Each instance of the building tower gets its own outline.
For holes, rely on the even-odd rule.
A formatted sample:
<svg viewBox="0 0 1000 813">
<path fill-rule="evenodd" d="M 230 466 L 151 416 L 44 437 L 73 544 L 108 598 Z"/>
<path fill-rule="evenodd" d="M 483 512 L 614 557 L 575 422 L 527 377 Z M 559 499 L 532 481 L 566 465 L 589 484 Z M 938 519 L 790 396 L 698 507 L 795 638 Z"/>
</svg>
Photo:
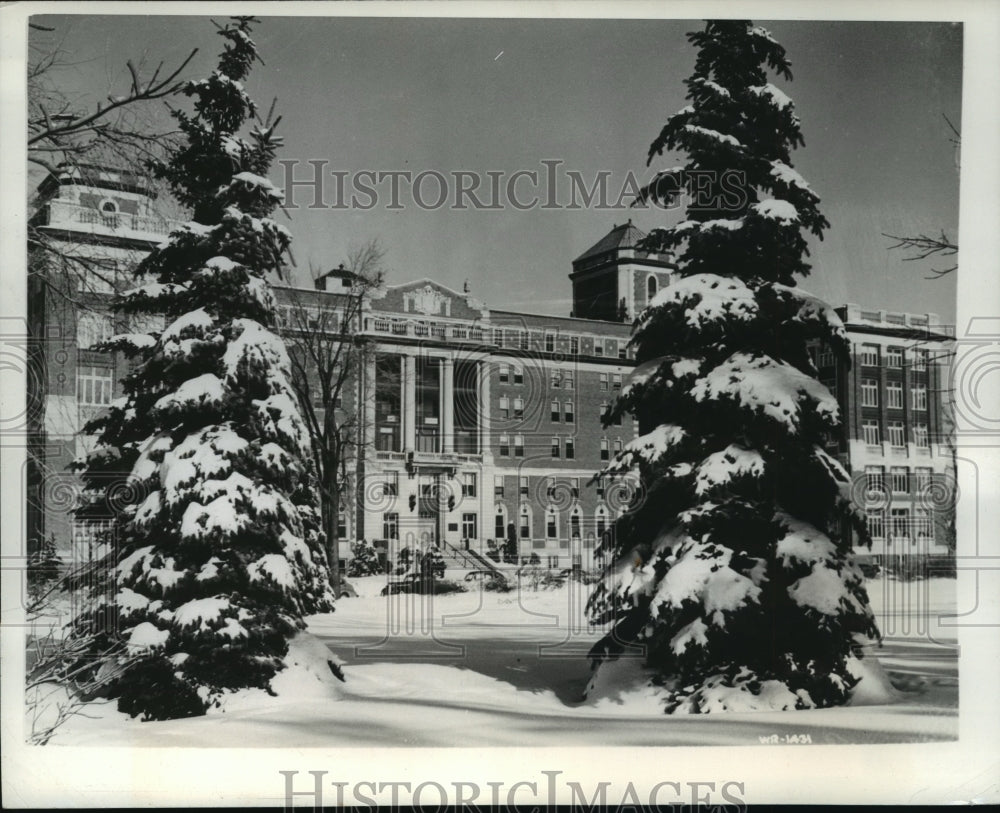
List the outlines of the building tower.
<svg viewBox="0 0 1000 813">
<path fill-rule="evenodd" d="M 629 222 L 614 226 L 608 234 L 573 261 L 569 277 L 572 282 L 573 296 L 573 317 L 609 321 L 630 322 L 667 283 L 675 266 L 671 255 L 642 252 L 637 247 L 646 234 Z"/>
<path fill-rule="evenodd" d="M 64 553 L 71 537 L 81 541 L 89 531 L 74 527 L 72 511 L 81 481 L 67 468 L 74 458 L 88 451 L 92 439 L 79 433 L 82 425 L 108 407 L 119 389 L 117 381 L 126 373 L 124 356 L 92 349 L 93 344 L 140 326 L 115 323 L 109 307 L 114 291 L 133 285 L 131 271 L 155 244 L 163 240 L 173 224 L 158 215 L 153 207 L 155 196 L 144 179 L 132 172 L 95 165 L 78 165 L 62 167 L 58 175 L 48 175 L 37 188 L 37 210 L 31 221 L 33 236 L 29 241 L 28 326 L 31 349 L 27 520 L 29 551 L 42 540 L 53 536 Z"/>
</svg>

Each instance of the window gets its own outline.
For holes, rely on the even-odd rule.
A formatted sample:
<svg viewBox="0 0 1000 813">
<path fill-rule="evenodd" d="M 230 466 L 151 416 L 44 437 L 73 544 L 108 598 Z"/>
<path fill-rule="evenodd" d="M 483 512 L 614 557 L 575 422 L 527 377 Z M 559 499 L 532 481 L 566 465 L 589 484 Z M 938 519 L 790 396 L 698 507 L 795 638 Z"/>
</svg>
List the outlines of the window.
<svg viewBox="0 0 1000 813">
<path fill-rule="evenodd" d="M 529 492 L 529 480 L 527 476 L 521 476 L 519 479 L 519 493 L 522 498 L 528 496 Z"/>
<path fill-rule="evenodd" d="M 564 418 L 566 423 L 570 424 L 574 423 L 574 405 L 572 401 L 566 401 L 564 404 Z"/>
<path fill-rule="evenodd" d="M 871 499 L 878 499 L 878 495 L 883 491 L 884 485 L 884 467 L 880 466 L 869 465 L 865 467 L 866 491 L 869 492 Z"/>
<path fill-rule="evenodd" d="M 914 539 L 923 541 L 928 540 L 933 540 L 933 527 L 930 514 L 927 509 L 919 508 L 914 510 L 913 527 L 912 527 Z"/>
<path fill-rule="evenodd" d="M 884 539 L 885 532 L 884 523 L 884 516 L 882 511 L 869 511 L 866 515 L 866 523 L 868 531 L 873 540 L 880 540 Z"/>
<path fill-rule="evenodd" d="M 513 403 L 514 417 L 516 419 L 523 419 L 524 413 L 524 402 L 522 398 L 515 398 Z"/>
<path fill-rule="evenodd" d="M 510 379 L 510 368 L 508 364 L 504 363 L 499 365 L 499 383 L 508 383 Z"/>
<path fill-rule="evenodd" d="M 595 515 L 595 523 L 596 533 L 598 537 L 603 537 L 607 529 L 607 510 L 602 506 L 597 508 Z"/>
<path fill-rule="evenodd" d="M 113 382 L 111 368 L 82 365 L 77 368 L 77 397 L 78 403 L 88 405 L 103 405 L 110 404 L 112 397 Z"/>
<path fill-rule="evenodd" d="M 504 477 L 501 475 L 495 475 L 494 480 L 494 495 L 498 498 L 502 498 L 505 496 Z"/>
<path fill-rule="evenodd" d="M 832 395 L 836 396 L 837 393 L 836 382 L 834 379 L 821 379 L 821 383 L 825 386 Z"/>
<path fill-rule="evenodd" d="M 911 389 L 911 403 L 912 409 L 922 411 L 927 410 L 927 389 L 925 384 L 915 384 Z"/>
<path fill-rule="evenodd" d="M 510 402 L 508 397 L 502 396 L 499 400 L 499 405 L 500 417 L 504 419 L 509 419 L 510 415 Z"/>
<path fill-rule="evenodd" d="M 915 485 L 918 492 L 922 491 L 931 486 L 933 474 L 932 469 L 928 467 L 916 467 L 914 471 L 915 475 Z"/>
<path fill-rule="evenodd" d="M 903 448 L 905 445 L 904 423 L 900 421 L 890 421 L 888 424 L 888 435 L 891 446 L 895 448 Z"/>
<path fill-rule="evenodd" d="M 399 518 L 398 513 L 393 512 L 383 514 L 383 538 L 386 539 L 398 540 L 398 534 Z"/>
<path fill-rule="evenodd" d="M 477 496 L 477 474 L 474 472 L 463 472 L 462 492 L 462 496 L 473 498 Z"/>
<path fill-rule="evenodd" d="M 553 436 L 551 440 L 551 445 L 550 456 L 553 458 L 560 458 L 560 438 L 557 436 Z"/>
<path fill-rule="evenodd" d="M 926 349 L 916 349 L 912 351 L 913 355 L 913 359 L 912 366 L 914 371 L 926 371 L 928 363 L 929 354 Z"/>
<path fill-rule="evenodd" d="M 555 478 L 550 477 L 546 479 L 546 496 L 547 500 L 551 501 L 555 498 L 556 486 L 556 482 Z"/>
<path fill-rule="evenodd" d="M 109 340 L 113 332 L 112 320 L 107 316 L 102 314 L 84 312 L 79 315 L 77 323 L 77 348 L 86 349 L 97 343 Z"/>
<path fill-rule="evenodd" d="M 622 426 L 622 417 L 621 413 L 616 414 L 612 414 L 610 404 L 607 402 L 601 402 L 599 419 L 603 423 L 606 417 L 609 421 L 609 425 L 618 426 Z"/>
<path fill-rule="evenodd" d="M 342 506 L 338 512 L 336 533 L 338 539 L 345 539 L 348 535 L 346 512 Z"/>
<path fill-rule="evenodd" d="M 579 507 L 575 507 L 571 512 L 570 517 L 570 537 L 573 539 L 579 539 L 581 536 L 581 510 Z"/>
<path fill-rule="evenodd" d="M 887 366 L 891 368 L 899 368 L 903 366 L 903 349 L 899 347 L 888 347 L 886 352 Z"/>
<path fill-rule="evenodd" d="M 574 389 L 575 385 L 575 375 L 573 370 L 563 370 L 563 387 L 566 389 Z"/>
<path fill-rule="evenodd" d="M 579 498 L 580 486 L 580 478 L 571 478 L 570 482 L 571 488 L 571 495 L 574 499 Z"/>
<path fill-rule="evenodd" d="M 506 539 L 506 518 L 502 506 L 498 506 L 496 512 L 495 517 L 494 538 L 499 539 Z"/>
<path fill-rule="evenodd" d="M 562 372 L 557 369 L 553 369 L 550 373 L 550 386 L 553 388 L 560 388 L 562 383 Z"/>
<path fill-rule="evenodd" d="M 604 347 L 600 340 L 595 340 L 594 345 L 594 356 L 604 356 Z"/>
<path fill-rule="evenodd" d="M 876 446 L 880 444 L 880 435 L 878 422 L 873 420 L 865 420 L 863 423 L 863 438 L 867 446 Z"/>
<path fill-rule="evenodd" d="M 649 303 L 655 296 L 657 292 L 657 279 L 653 276 L 649 276 L 647 280 L 647 303 Z"/>
<path fill-rule="evenodd" d="M 600 460 L 604 461 L 608 461 L 610 459 L 609 444 L 607 438 L 602 438 L 600 441 Z"/>
<path fill-rule="evenodd" d="M 623 450 L 623 441 L 620 439 L 614 439 L 614 451 L 615 455 L 621 454 Z"/>
<path fill-rule="evenodd" d="M 872 379 L 863 379 L 861 387 L 862 395 L 862 406 L 869 407 L 878 407 L 878 384 L 876 380 Z"/>
<path fill-rule="evenodd" d="M 915 423 L 913 426 L 913 434 L 915 446 L 918 448 L 925 449 L 929 448 L 929 444 L 928 429 L 926 423 Z"/>
<path fill-rule="evenodd" d="M 550 334 L 546 334 L 544 341 L 545 351 L 550 353 L 554 352 L 555 346 L 555 339 L 554 335 Z"/>
<path fill-rule="evenodd" d="M 509 436 L 505 434 L 501 434 L 499 437 L 499 456 L 504 457 L 510 457 L 510 445 Z"/>
<path fill-rule="evenodd" d="M 529 350 L 529 333 L 526 331 L 521 331 L 519 334 L 519 341 L 520 349 L 525 350 Z"/>
<path fill-rule="evenodd" d="M 519 458 L 524 458 L 524 439 L 522 435 L 514 435 L 514 457 Z"/>
<path fill-rule="evenodd" d="M 462 513 L 462 539 L 478 539 L 478 525 L 477 520 L 479 516 L 475 513 Z"/>
<path fill-rule="evenodd" d="M 832 350 L 828 347 L 824 345 L 821 345 L 818 350 L 816 360 L 817 368 L 826 368 L 834 365 L 834 356 Z"/>
<path fill-rule="evenodd" d="M 550 407 L 551 421 L 555 422 L 559 422 L 561 416 L 560 405 L 560 401 L 552 401 Z"/>
<path fill-rule="evenodd" d="M 627 349 L 625 344 L 620 344 L 618 351 L 618 358 L 621 360 L 625 360 L 627 357 Z"/>
<path fill-rule="evenodd" d="M 526 505 L 522 505 L 519 514 L 519 537 L 522 539 L 528 539 L 531 535 L 531 517 L 530 510 Z"/>
<path fill-rule="evenodd" d="M 609 373 L 600 373 L 600 391 L 608 391 L 609 387 Z"/>
<path fill-rule="evenodd" d="M 567 437 L 565 440 L 565 455 L 566 459 L 573 459 L 575 456 L 575 450 L 574 439 L 571 437 Z"/>
<path fill-rule="evenodd" d="M 612 390 L 620 390 L 622 387 L 622 374 L 616 373 L 612 375 Z"/>
<path fill-rule="evenodd" d="M 905 494 L 909 493 L 909 471 L 907 467 L 894 467 L 890 468 L 890 477 L 891 489 L 893 494 Z"/>
<path fill-rule="evenodd" d="M 879 358 L 879 348 L 877 345 L 863 344 L 861 351 L 861 364 L 865 366 L 878 366 Z"/>
<path fill-rule="evenodd" d="M 910 538 L 910 521 L 908 508 L 893 508 L 891 511 L 891 535 L 893 539 L 906 540 Z"/>
<path fill-rule="evenodd" d="M 515 385 L 519 385 L 523 384 L 523 368 L 519 365 L 513 365 L 511 369 L 513 374 L 513 382 Z"/>
<path fill-rule="evenodd" d="M 560 557 L 557 555 L 549 555 L 547 558 L 547 565 L 550 569 L 554 569 L 559 567 L 560 563 Z"/>
<path fill-rule="evenodd" d="M 554 508 L 549 508 L 546 513 L 546 539 L 558 539 L 558 519 L 557 514 Z"/>
<path fill-rule="evenodd" d="M 571 337 L 570 344 L 571 342 L 571 347 L 570 351 L 572 355 L 579 355 L 579 337 Z"/>
<path fill-rule="evenodd" d="M 157 333 L 163 331 L 165 319 L 162 314 L 134 314 L 129 317 L 129 330 L 134 333 Z"/>
<path fill-rule="evenodd" d="M 596 495 L 599 499 L 603 498 L 605 494 L 605 490 L 603 478 L 598 478 L 595 482 Z"/>
<path fill-rule="evenodd" d="M 887 385 L 887 405 L 891 408 L 903 408 L 903 395 L 902 384 L 899 382 L 889 382 Z"/>
<path fill-rule="evenodd" d="M 398 496 L 398 472 L 394 471 L 388 471 L 383 473 L 383 497 Z"/>
</svg>

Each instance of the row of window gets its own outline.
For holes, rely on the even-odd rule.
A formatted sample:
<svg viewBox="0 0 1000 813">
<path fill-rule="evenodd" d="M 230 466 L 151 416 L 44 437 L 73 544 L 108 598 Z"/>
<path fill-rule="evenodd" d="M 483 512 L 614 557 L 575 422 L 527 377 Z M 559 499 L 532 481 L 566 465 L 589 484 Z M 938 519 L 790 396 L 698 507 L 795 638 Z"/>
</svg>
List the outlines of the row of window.
<svg viewBox="0 0 1000 813">
<path fill-rule="evenodd" d="M 113 319 L 109 315 L 93 312 L 80 312 L 77 317 L 76 330 L 76 346 L 80 349 L 87 349 L 100 342 L 108 341 L 116 332 Z M 128 331 L 135 333 L 146 333 L 163 331 L 164 321 L 162 315 L 150 314 L 136 314 L 129 317 Z"/>
<path fill-rule="evenodd" d="M 579 497 L 580 491 L 580 478 L 573 477 L 563 481 L 553 477 L 548 477 L 546 485 L 546 496 L 550 499 L 555 497 L 558 482 L 568 482 L 571 497 L 575 499 Z M 504 475 L 495 475 L 494 482 L 494 496 L 498 499 L 505 499 L 506 493 Z M 523 499 L 529 497 L 529 476 L 519 476 L 518 481 L 518 496 Z M 598 498 L 603 498 L 605 491 L 603 480 L 598 479 L 595 483 L 595 491 Z"/>
<path fill-rule="evenodd" d="M 564 547 L 569 547 L 569 539 L 581 540 L 584 547 L 593 547 L 595 539 L 602 537 L 611 525 L 607 509 L 602 506 L 595 513 L 593 531 L 585 536 L 582 531 L 582 512 L 577 506 L 571 511 L 568 518 L 568 538 L 560 539 L 560 521 L 559 512 L 552 508 L 548 509 L 545 514 L 545 540 L 559 540 Z M 399 540 L 400 521 L 398 512 L 384 512 L 381 538 L 389 540 Z M 462 513 L 461 532 L 463 539 L 479 539 L 478 514 L 474 512 Z M 524 539 L 531 539 L 532 512 L 525 505 L 519 514 L 518 537 Z M 494 514 L 494 539 L 506 539 L 508 535 L 508 527 L 506 511 L 502 507 Z"/>
<path fill-rule="evenodd" d="M 494 328 L 493 333 L 494 343 L 498 346 L 527 350 L 531 349 L 532 344 L 539 346 L 540 334 L 522 330 Z M 600 357 L 617 357 L 623 360 L 627 358 L 629 354 L 626 342 L 616 339 L 595 339 L 593 341 L 593 355 Z M 555 353 L 557 337 L 554 333 L 545 333 L 542 343 L 545 352 Z M 579 337 L 572 335 L 569 339 L 569 351 L 571 355 L 579 355 L 581 346 Z"/>
<path fill-rule="evenodd" d="M 501 434 L 498 440 L 498 453 L 500 457 L 524 458 L 524 436 L 519 434 L 515 435 Z M 575 439 L 571 436 L 553 436 L 551 440 L 550 452 L 551 458 L 575 459 Z"/>
<path fill-rule="evenodd" d="M 915 467 L 912 472 L 907 466 L 894 466 L 889 468 L 888 479 L 888 489 L 894 494 L 909 494 L 914 489 L 919 492 L 924 490 L 932 483 L 933 471 L 931 467 Z M 886 490 L 886 467 L 868 464 L 865 468 L 866 489 L 873 492 L 881 492 Z"/>
<path fill-rule="evenodd" d="M 575 406 L 573 401 L 564 401 L 552 400 L 550 404 L 550 420 L 556 423 L 575 424 Z M 525 406 L 522 398 L 511 398 L 507 396 L 500 396 L 498 404 L 499 417 L 506 420 L 512 418 L 516 420 L 523 419 Z M 600 404 L 598 416 L 600 422 L 609 411 L 611 405 L 605 401 Z M 614 416 L 612 425 L 622 426 L 622 416 L 619 414 Z"/>
<path fill-rule="evenodd" d="M 879 385 L 876 379 L 862 379 L 861 387 L 862 401 L 862 407 L 879 407 Z M 903 394 L 903 387 L 901 382 L 887 382 L 886 387 L 886 403 L 889 408 L 903 408 L 904 401 Z M 910 389 L 911 397 L 911 406 L 912 410 L 927 411 L 927 388 L 925 384 L 921 383 L 912 385 Z"/>
<path fill-rule="evenodd" d="M 520 385 L 524 384 L 524 371 L 522 366 L 514 363 L 505 362 L 498 365 L 498 383 Z M 571 368 L 555 368 L 550 371 L 550 386 L 554 389 L 575 389 L 575 371 Z M 599 391 L 621 390 L 623 378 L 621 373 L 599 373 Z"/>
<path fill-rule="evenodd" d="M 887 516 L 885 511 L 868 511 L 866 516 L 867 528 L 873 540 L 880 541 L 908 541 L 912 543 L 919 541 L 931 541 L 934 537 L 932 519 L 929 510 L 918 508 L 912 511 L 908 508 L 891 508 Z"/>
<path fill-rule="evenodd" d="M 893 448 L 906 448 L 906 427 L 903 421 L 887 421 L 887 440 Z M 863 438 L 866 445 L 871 446 L 879 446 L 882 442 L 882 436 L 880 422 L 875 419 L 865 419 L 862 423 Z M 930 448 L 927 423 L 912 423 L 911 428 L 911 440 L 917 448 Z"/>
<path fill-rule="evenodd" d="M 906 362 L 907 351 L 901 347 L 888 345 L 885 349 L 885 366 L 889 368 L 902 368 Z M 860 356 L 862 365 L 876 367 L 880 365 L 880 357 L 883 349 L 877 344 L 862 344 Z M 912 361 L 912 369 L 920 371 L 926 370 L 929 359 L 929 350 L 920 348 L 909 350 Z"/>
</svg>

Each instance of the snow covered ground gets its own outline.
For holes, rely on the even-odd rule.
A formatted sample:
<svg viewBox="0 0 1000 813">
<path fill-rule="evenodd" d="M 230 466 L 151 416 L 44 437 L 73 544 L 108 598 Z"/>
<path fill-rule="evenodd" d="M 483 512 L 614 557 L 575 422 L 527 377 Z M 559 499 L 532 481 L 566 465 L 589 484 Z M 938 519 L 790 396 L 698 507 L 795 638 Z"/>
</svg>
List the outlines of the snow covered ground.
<svg viewBox="0 0 1000 813">
<path fill-rule="evenodd" d="M 851 707 L 822 710 L 663 716 L 652 698 L 641 691 L 581 700 L 592 674 L 584 654 L 599 634 L 581 622 L 588 588 L 574 583 L 558 589 L 502 594 L 478 591 L 431 597 L 411 595 L 379 596 L 385 576 L 352 580 L 359 597 L 340 600 L 336 613 L 311 617 L 309 630 L 342 661 L 346 682 L 339 682 L 323 669 L 321 649 L 302 647 L 303 672 L 279 691 L 279 698 L 240 698 L 225 711 L 200 718 L 143 724 L 128 721 L 109 704 L 87 708 L 87 717 L 75 717 L 60 727 L 51 744 L 203 747 L 371 745 L 375 746 L 755 745 L 768 736 L 808 735 L 812 743 L 882 743 L 956 739 L 958 728 L 957 647 L 954 634 L 937 620 L 941 614 L 955 611 L 955 581 L 944 579 L 908 583 L 877 579 L 869 584 L 870 596 L 886 638 Z M 637 660 L 621 668 L 639 669 Z"/>
</svg>

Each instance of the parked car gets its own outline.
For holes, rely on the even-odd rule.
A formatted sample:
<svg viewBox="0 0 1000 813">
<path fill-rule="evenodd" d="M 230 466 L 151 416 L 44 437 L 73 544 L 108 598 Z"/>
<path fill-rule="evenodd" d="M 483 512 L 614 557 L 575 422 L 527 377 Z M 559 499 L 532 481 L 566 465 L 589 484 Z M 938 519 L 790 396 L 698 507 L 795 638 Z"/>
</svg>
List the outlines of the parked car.
<svg viewBox="0 0 1000 813">
<path fill-rule="evenodd" d="M 421 584 L 421 578 L 419 574 L 410 573 L 405 575 L 401 578 L 390 582 L 381 590 L 381 595 L 385 596 L 390 594 L 420 592 Z"/>
</svg>

